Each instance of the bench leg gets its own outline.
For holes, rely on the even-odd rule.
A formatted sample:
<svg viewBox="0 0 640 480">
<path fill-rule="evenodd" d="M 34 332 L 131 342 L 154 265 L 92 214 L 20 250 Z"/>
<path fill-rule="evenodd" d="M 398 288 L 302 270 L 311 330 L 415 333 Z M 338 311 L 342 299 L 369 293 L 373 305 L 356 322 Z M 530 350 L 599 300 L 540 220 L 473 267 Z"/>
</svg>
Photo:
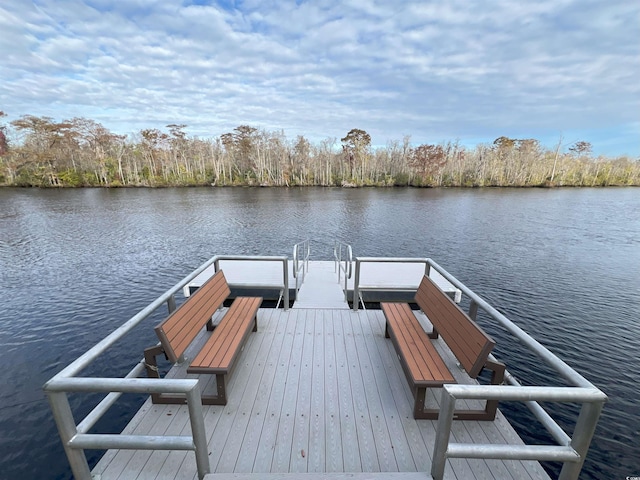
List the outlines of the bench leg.
<svg viewBox="0 0 640 480">
<path fill-rule="evenodd" d="M 144 350 L 145 367 L 148 378 L 161 378 L 158 368 L 157 361 L 157 356 L 165 353 L 161 345 L 156 345 L 158 346 L 151 347 Z M 157 404 L 186 404 L 186 397 L 183 395 L 174 395 L 168 394 L 152 393 L 151 395 L 152 403 Z"/>
<path fill-rule="evenodd" d="M 426 387 L 416 388 L 414 395 L 415 402 L 414 407 L 414 418 L 419 419 L 437 419 L 437 411 L 432 411 L 424 408 L 426 397 Z"/>
<path fill-rule="evenodd" d="M 217 404 L 225 405 L 227 404 L 226 389 L 226 375 L 218 374 L 216 377 L 216 382 L 217 392 L 216 399 L 221 401 Z"/>
<path fill-rule="evenodd" d="M 498 407 L 498 400 L 487 400 L 484 410 L 463 410 L 454 412 L 454 419 L 466 420 L 494 421 L 496 416 Z M 487 360 L 484 367 L 492 371 L 491 385 L 498 385 L 502 384 L 504 379 L 505 365 L 496 361 Z"/>
<path fill-rule="evenodd" d="M 222 374 L 216 374 L 216 384 L 217 390 L 216 395 L 202 395 L 202 405 L 227 405 L 226 388 L 226 375 Z M 157 364 L 157 356 L 165 353 L 161 345 L 158 345 L 144 350 L 145 367 L 148 378 L 161 378 L 159 372 Z M 177 394 L 163 394 L 154 393 L 150 395 L 154 404 L 186 404 L 186 396 Z"/>
<path fill-rule="evenodd" d="M 498 385 L 502 384 L 504 380 L 504 376 L 506 367 L 503 363 L 489 360 L 488 359 L 484 367 L 492 371 L 492 375 L 491 382 L 492 385 Z M 485 411 L 490 420 L 495 419 L 498 407 L 498 400 L 491 400 L 487 402 Z"/>
<path fill-rule="evenodd" d="M 497 410 L 497 401 L 487 403 L 485 410 L 455 410 L 453 416 L 453 420 L 466 420 L 489 421 L 494 421 Z M 414 411 L 414 418 L 421 420 L 437 420 L 439 416 L 439 410 L 437 409 L 425 408 L 424 404 L 425 398 L 425 389 L 423 388 L 416 389 Z"/>
<path fill-rule="evenodd" d="M 414 418 L 416 419 L 437 420 L 438 418 L 439 410 L 437 409 L 425 408 L 426 395 L 427 387 L 416 387 L 414 390 Z"/>
<path fill-rule="evenodd" d="M 148 378 L 160 378 L 156 359 L 158 355 L 163 354 L 164 350 L 160 344 L 156 346 L 147 348 L 144 351 L 145 368 Z"/>
<path fill-rule="evenodd" d="M 164 350 L 161 345 L 156 345 L 158 346 L 151 347 L 144 350 L 145 369 L 147 374 L 147 378 L 160 378 L 157 362 L 157 356 L 164 353 Z M 152 399 L 152 403 L 161 403 L 161 394 L 153 393 L 151 395 Z"/>
<path fill-rule="evenodd" d="M 453 416 L 453 420 L 494 421 L 497 413 L 498 404 L 497 400 L 486 401 L 485 410 L 463 410 L 455 409 Z M 425 408 L 426 388 L 416 388 L 414 392 L 414 397 L 415 401 L 414 408 L 414 419 L 420 419 L 437 420 L 439 415 L 439 409 Z"/>
<path fill-rule="evenodd" d="M 203 405 L 227 405 L 226 388 L 226 374 L 216 374 L 216 386 L 217 390 L 216 395 L 202 395 L 201 400 Z M 153 403 L 181 404 L 186 404 L 186 397 L 183 395 L 177 395 L 161 394 L 158 402 Z"/>
<path fill-rule="evenodd" d="M 220 374 L 216 376 L 216 384 L 217 390 L 216 395 L 202 395 L 201 400 L 203 405 L 227 405 L 226 388 L 226 375 Z M 151 394 L 153 404 L 175 404 L 182 405 L 187 403 L 185 395 L 175 394 Z"/>
</svg>

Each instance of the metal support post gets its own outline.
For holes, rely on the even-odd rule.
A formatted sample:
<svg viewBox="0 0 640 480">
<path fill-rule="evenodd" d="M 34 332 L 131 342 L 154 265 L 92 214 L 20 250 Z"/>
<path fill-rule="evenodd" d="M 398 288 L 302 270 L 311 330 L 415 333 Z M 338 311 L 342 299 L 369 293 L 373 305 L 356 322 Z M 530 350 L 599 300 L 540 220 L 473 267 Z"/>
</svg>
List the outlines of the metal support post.
<svg viewBox="0 0 640 480">
<path fill-rule="evenodd" d="M 48 398 L 64 449 L 71 467 L 75 480 L 91 480 L 91 473 L 83 450 L 70 447 L 71 441 L 77 433 L 77 428 L 75 424 L 73 414 L 70 407 L 66 393 L 62 392 L 47 392 Z"/>
<path fill-rule="evenodd" d="M 469 310 L 468 315 L 472 320 L 476 321 L 478 309 L 478 305 L 475 301 L 471 300 L 469 307 Z"/>
<path fill-rule="evenodd" d="M 202 407 L 200 388 L 197 384 L 193 389 L 186 393 L 193 440 L 195 448 L 195 453 L 199 479 L 202 480 L 206 474 L 210 473 L 210 466 L 208 454 L 208 449 Z"/>
<path fill-rule="evenodd" d="M 283 262 L 283 266 L 284 288 L 284 310 L 288 310 L 289 308 L 289 288 L 288 281 L 289 283 L 288 270 L 288 261 L 285 259 Z"/>
<path fill-rule="evenodd" d="M 176 306 L 175 295 L 172 294 L 167 300 L 168 311 L 170 315 L 172 313 L 176 310 Z"/>
<path fill-rule="evenodd" d="M 361 264 L 357 257 L 356 259 L 356 265 L 354 282 L 353 297 L 353 311 L 358 311 L 360 294 L 359 292 L 360 272 L 360 268 Z"/>
<path fill-rule="evenodd" d="M 455 405 L 455 398 L 444 387 L 442 391 L 441 404 L 438 419 L 433 457 L 431 473 L 434 480 L 443 480 L 444 472 L 447 458 L 447 452 Z"/>
<path fill-rule="evenodd" d="M 559 476 L 557 480 L 577 480 L 585 460 L 586 455 L 597 425 L 600 414 L 604 406 L 604 402 L 596 402 L 592 403 L 583 403 L 573 434 L 571 445 L 574 450 L 580 455 L 580 461 L 573 463 L 564 463 Z"/>
</svg>

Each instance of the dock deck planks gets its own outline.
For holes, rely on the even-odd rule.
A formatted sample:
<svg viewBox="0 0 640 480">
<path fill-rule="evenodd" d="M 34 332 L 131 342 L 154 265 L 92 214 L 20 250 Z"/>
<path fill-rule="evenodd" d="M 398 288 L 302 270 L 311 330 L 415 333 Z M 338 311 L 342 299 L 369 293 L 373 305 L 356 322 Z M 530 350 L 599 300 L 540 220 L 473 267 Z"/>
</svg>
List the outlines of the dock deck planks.
<svg viewBox="0 0 640 480">
<path fill-rule="evenodd" d="M 413 400 L 391 342 L 384 338 L 384 319 L 381 310 L 355 311 L 341 309 L 299 309 L 284 310 L 261 309 L 258 314 L 259 329 L 249 339 L 228 385 L 229 403 L 225 406 L 203 406 L 211 467 L 213 473 L 362 472 L 430 472 L 436 421 L 412 419 Z M 107 452 L 93 470 L 102 480 L 142 478 L 197 479 L 194 452 L 158 451 L 112 451 Z M 549 478 L 537 462 L 451 459 L 444 473 L 446 479 L 506 479 L 517 478 L 541 480 Z M 125 429 L 128 434 L 188 434 L 189 426 L 186 405 L 152 405 L 149 399 Z M 494 422 L 456 421 L 452 431 L 454 441 L 522 443 L 500 411 Z M 447 347 L 438 339 L 436 346 L 449 360 L 451 370 L 460 382 L 470 381 L 447 352 Z M 167 377 L 186 375 L 183 368 L 174 367 Z M 214 385 L 204 375 L 205 391 Z"/>
</svg>

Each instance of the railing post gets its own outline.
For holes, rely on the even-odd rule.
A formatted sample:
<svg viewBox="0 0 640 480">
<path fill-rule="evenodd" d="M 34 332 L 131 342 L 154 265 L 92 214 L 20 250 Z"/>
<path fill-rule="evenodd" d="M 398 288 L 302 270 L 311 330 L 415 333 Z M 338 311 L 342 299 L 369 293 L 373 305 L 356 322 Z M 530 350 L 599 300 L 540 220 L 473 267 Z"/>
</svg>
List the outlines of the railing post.
<svg viewBox="0 0 640 480">
<path fill-rule="evenodd" d="M 47 394 L 52 411 L 62 442 L 63 446 L 73 473 L 75 480 L 91 480 L 92 476 L 83 450 L 70 447 L 69 442 L 78 432 L 66 393 L 62 392 L 52 392 L 48 391 Z"/>
<path fill-rule="evenodd" d="M 356 258 L 356 268 L 354 280 L 353 299 L 353 311 L 358 311 L 359 303 L 359 291 L 360 269 L 360 262 L 358 258 Z"/>
<path fill-rule="evenodd" d="M 473 300 L 472 299 L 469 306 L 469 310 L 468 315 L 471 319 L 475 321 L 477 317 L 478 308 L 478 304 Z"/>
<path fill-rule="evenodd" d="M 167 300 L 168 311 L 170 315 L 172 313 L 176 310 L 176 305 L 175 296 L 173 293 Z"/>
<path fill-rule="evenodd" d="M 565 462 L 561 470 L 558 480 L 577 480 L 584 463 L 586 455 L 597 425 L 599 417 L 604 405 L 603 401 L 593 403 L 583 403 L 574 431 L 571 443 L 571 447 L 578 453 L 581 461 L 573 463 Z"/>
<path fill-rule="evenodd" d="M 195 448 L 195 453 L 199 479 L 202 480 L 206 474 L 210 473 L 210 467 L 207 442 L 203 414 L 200 389 L 197 384 L 193 389 L 186 394 L 190 420 L 193 440 Z"/>
<path fill-rule="evenodd" d="M 348 303 L 348 278 L 347 273 L 345 268 L 344 287 L 344 301 Z"/>
<path fill-rule="evenodd" d="M 311 252 L 310 245 L 310 241 L 311 240 L 307 239 L 307 244 L 306 263 L 306 270 L 308 273 L 309 267 L 309 265 L 308 265 Z"/>
<path fill-rule="evenodd" d="M 455 405 L 455 398 L 447 391 L 446 386 L 442 388 L 441 404 L 438 419 L 434 449 L 431 472 L 431 474 L 434 480 L 443 480 L 444 472 L 447 458 L 447 452 Z"/>
<path fill-rule="evenodd" d="M 287 260 L 283 260 L 283 264 L 284 286 L 284 310 L 288 310 L 289 308 L 289 287 L 288 266 L 288 262 Z"/>
</svg>

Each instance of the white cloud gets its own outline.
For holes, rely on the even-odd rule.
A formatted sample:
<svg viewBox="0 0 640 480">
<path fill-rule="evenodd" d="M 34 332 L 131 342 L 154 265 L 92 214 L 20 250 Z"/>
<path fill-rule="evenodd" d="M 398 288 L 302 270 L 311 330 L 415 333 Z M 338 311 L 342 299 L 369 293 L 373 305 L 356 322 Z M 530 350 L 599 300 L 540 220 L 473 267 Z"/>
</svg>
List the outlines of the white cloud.
<svg viewBox="0 0 640 480">
<path fill-rule="evenodd" d="M 585 131 L 598 154 L 597 132 L 621 131 L 617 144 L 602 141 L 603 152 L 640 154 L 640 141 L 634 136 L 640 113 L 638 24 L 639 5 L 625 1 L 565 0 L 469 2 L 464 0 L 446 2 L 358 0 L 340 3 L 328 1 L 244 1 L 234 9 L 224 5 L 187 5 L 179 0 L 110 2 L 99 0 L 43 0 L 33 3 L 11 0 L 0 7 L 0 49 L 4 54 L 0 69 L 0 108 L 15 118 L 23 114 L 48 115 L 60 119 L 81 115 L 99 121 L 112 130 L 123 133 L 174 123 L 186 123 L 191 134 L 216 136 L 243 124 L 284 131 L 292 137 L 300 133 L 315 141 L 328 137 L 342 137 L 351 127 L 365 128 L 378 145 L 410 133 L 415 142 L 448 140 L 461 137 L 493 139 L 501 135 L 519 135 L 544 139 L 563 131 Z"/>
</svg>

